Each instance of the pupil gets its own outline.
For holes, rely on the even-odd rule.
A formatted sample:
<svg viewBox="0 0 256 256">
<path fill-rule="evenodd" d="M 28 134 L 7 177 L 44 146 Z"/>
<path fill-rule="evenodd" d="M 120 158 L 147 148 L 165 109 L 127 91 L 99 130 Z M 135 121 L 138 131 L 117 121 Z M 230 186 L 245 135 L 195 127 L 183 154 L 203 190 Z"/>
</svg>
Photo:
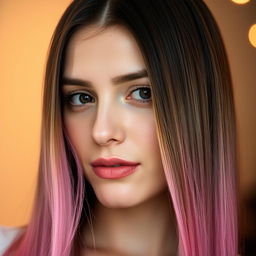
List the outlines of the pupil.
<svg viewBox="0 0 256 256">
<path fill-rule="evenodd" d="M 145 99 L 149 99 L 148 98 L 146 98 L 151 96 L 151 93 L 149 89 L 144 89 L 140 90 L 140 96 Z"/>
<path fill-rule="evenodd" d="M 91 97 L 88 95 L 80 95 L 79 99 L 82 103 L 86 103 L 89 102 L 89 101 Z"/>
</svg>

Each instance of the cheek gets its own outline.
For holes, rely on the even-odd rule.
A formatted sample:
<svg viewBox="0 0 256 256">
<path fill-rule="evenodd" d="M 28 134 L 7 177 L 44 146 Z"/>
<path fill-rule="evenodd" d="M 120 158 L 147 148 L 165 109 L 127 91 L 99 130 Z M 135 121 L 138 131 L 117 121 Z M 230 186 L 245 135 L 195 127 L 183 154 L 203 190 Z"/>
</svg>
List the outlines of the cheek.
<svg viewBox="0 0 256 256">
<path fill-rule="evenodd" d="M 77 152 L 79 156 L 84 154 L 87 152 L 84 152 L 87 147 L 86 146 L 89 138 L 88 137 L 90 133 L 88 124 L 85 120 L 84 117 L 79 118 L 77 115 L 76 117 L 73 115 L 65 114 L 64 117 L 64 125 L 66 129 L 70 139 Z"/>
<path fill-rule="evenodd" d="M 157 135 L 157 129 L 155 121 L 153 114 L 150 115 L 146 117 L 148 118 L 143 120 L 145 121 L 141 123 L 141 125 L 136 128 L 135 131 L 137 134 L 137 145 L 140 145 L 140 153 L 143 158 L 148 169 L 151 171 L 154 178 L 162 180 L 164 176 L 164 172 L 162 162 L 161 154 Z"/>
<path fill-rule="evenodd" d="M 151 174 L 147 177 L 152 181 L 148 182 L 153 186 L 157 186 L 160 184 L 165 184 L 165 178 L 160 149 L 157 134 L 157 129 L 154 117 L 152 113 L 148 113 L 148 115 L 141 116 L 140 125 L 137 125 L 135 129 L 130 129 L 134 134 L 134 140 L 135 144 L 134 145 L 138 150 L 137 152 L 144 164 L 145 169 Z M 144 179 L 139 181 L 144 183 Z"/>
<path fill-rule="evenodd" d="M 144 118 L 143 123 L 141 120 L 140 125 L 139 125 L 134 129 L 133 129 L 137 136 L 136 141 L 140 142 L 140 144 L 145 152 L 151 152 L 155 155 L 159 153 L 159 148 L 157 136 L 156 129 L 155 121 L 152 115 L 152 113 Z"/>
</svg>

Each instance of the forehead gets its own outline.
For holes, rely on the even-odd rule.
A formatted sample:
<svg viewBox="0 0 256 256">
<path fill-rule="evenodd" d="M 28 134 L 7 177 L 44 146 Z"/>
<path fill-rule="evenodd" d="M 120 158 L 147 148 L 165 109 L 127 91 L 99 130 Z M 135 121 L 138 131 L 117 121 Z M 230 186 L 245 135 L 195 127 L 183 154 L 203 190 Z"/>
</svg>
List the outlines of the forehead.
<svg viewBox="0 0 256 256">
<path fill-rule="evenodd" d="M 140 69 L 145 68 L 145 64 L 141 52 L 135 39 L 128 29 L 122 26 L 113 26 L 101 31 L 96 26 L 90 26 L 79 30 L 71 37 L 66 50 L 66 56 L 64 66 L 64 74 L 68 75 L 79 76 L 83 73 L 87 77 L 101 74 L 101 76 L 107 75 L 113 77 L 122 73 L 136 71 Z"/>
</svg>

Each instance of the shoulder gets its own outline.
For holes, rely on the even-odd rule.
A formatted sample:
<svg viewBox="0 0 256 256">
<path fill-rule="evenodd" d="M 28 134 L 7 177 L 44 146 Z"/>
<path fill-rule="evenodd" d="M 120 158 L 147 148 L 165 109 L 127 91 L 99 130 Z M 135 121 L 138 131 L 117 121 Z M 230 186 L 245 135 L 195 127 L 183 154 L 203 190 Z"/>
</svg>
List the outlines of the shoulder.
<svg viewBox="0 0 256 256">
<path fill-rule="evenodd" d="M 25 227 L 14 227 L 0 226 L 0 254 L 1 256 L 4 252 L 15 239 L 15 238 L 25 230 Z"/>
</svg>

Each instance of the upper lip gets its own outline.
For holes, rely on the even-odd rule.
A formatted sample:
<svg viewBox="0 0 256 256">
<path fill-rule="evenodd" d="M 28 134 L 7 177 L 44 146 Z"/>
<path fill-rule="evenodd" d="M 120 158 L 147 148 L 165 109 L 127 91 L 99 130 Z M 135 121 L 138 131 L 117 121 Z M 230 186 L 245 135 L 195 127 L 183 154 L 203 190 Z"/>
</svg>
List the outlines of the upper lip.
<svg viewBox="0 0 256 256">
<path fill-rule="evenodd" d="M 128 161 L 125 160 L 120 158 L 114 157 L 110 158 L 99 158 L 97 159 L 92 162 L 91 161 L 91 165 L 94 167 L 95 166 L 107 166 L 118 165 L 122 165 L 126 166 L 128 165 L 132 166 L 140 164 L 139 163 Z"/>
</svg>

